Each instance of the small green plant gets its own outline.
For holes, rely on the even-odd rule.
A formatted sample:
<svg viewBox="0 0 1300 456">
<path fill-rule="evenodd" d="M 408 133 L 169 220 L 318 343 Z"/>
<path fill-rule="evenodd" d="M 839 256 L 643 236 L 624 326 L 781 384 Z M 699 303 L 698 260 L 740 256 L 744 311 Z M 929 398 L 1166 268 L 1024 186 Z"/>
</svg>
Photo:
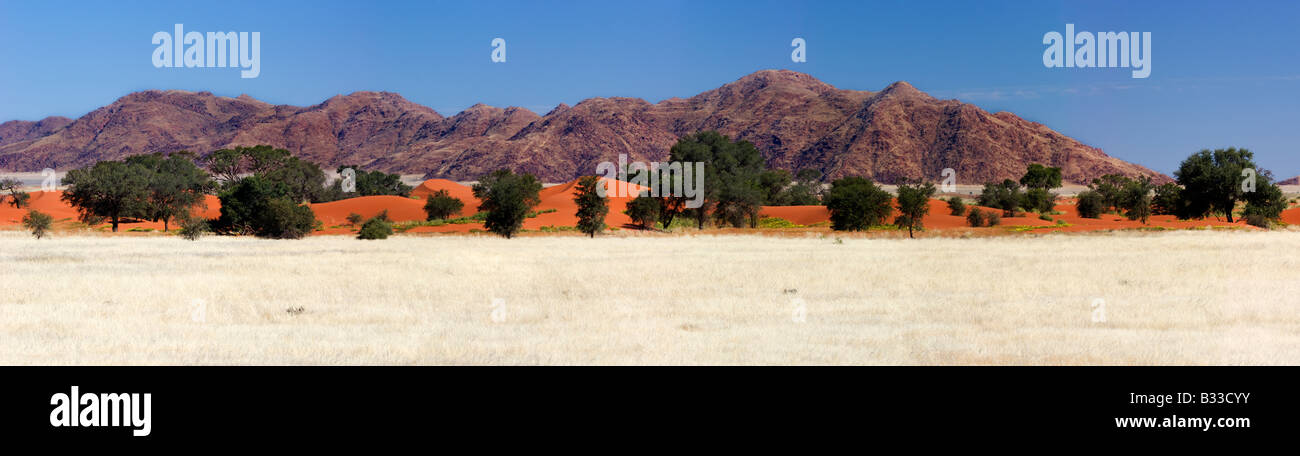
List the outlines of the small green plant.
<svg viewBox="0 0 1300 456">
<path fill-rule="evenodd" d="M 972 207 L 967 213 L 966 217 L 968 225 L 972 227 L 978 227 L 985 226 L 985 213 L 977 207 Z"/>
<path fill-rule="evenodd" d="M 48 231 L 52 229 L 53 220 L 52 216 L 35 210 L 30 210 L 24 216 L 21 221 L 23 226 L 29 230 L 36 239 L 40 239 L 44 237 Z"/>
<path fill-rule="evenodd" d="M 759 228 L 803 228 L 805 225 L 799 225 L 782 218 L 776 217 L 764 217 L 759 220 L 758 225 Z"/>
<path fill-rule="evenodd" d="M 210 230 L 207 220 L 200 217 L 189 216 L 180 220 L 180 225 L 179 234 L 186 240 L 194 241 Z"/>
<path fill-rule="evenodd" d="M 386 210 L 385 212 L 365 222 L 361 227 L 357 238 L 364 240 L 376 240 L 387 239 L 394 232 L 392 223 L 387 220 Z"/>
<path fill-rule="evenodd" d="M 1042 220 L 1049 221 L 1053 221 L 1054 219 L 1050 216 L 1044 213 L 1039 215 L 1039 218 Z"/>
<path fill-rule="evenodd" d="M 365 218 L 359 214 L 355 213 L 350 213 L 346 218 L 349 225 L 354 227 L 362 223 Z"/>
<path fill-rule="evenodd" d="M 987 216 L 985 220 L 986 226 L 990 227 L 997 226 L 1001 224 L 1002 215 L 997 212 L 990 212 Z"/>
<path fill-rule="evenodd" d="M 963 199 L 957 196 L 952 196 L 946 200 L 951 215 L 956 216 L 960 216 L 965 215 L 966 207 Z"/>
</svg>

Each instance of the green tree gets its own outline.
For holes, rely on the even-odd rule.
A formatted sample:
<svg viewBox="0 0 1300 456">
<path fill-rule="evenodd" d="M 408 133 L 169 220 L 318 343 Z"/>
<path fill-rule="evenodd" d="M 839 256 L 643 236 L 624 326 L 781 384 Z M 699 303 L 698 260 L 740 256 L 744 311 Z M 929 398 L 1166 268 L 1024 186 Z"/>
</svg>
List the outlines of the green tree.
<svg viewBox="0 0 1300 456">
<path fill-rule="evenodd" d="M 291 197 L 289 191 L 282 182 L 277 182 L 255 175 L 238 181 L 219 195 L 221 203 L 221 214 L 215 223 L 214 230 L 221 233 L 232 234 L 250 234 L 260 237 L 280 239 L 296 239 L 305 236 L 315 227 L 316 221 L 312 210 Z"/>
<path fill-rule="evenodd" d="M 1255 191 L 1246 193 L 1246 205 L 1242 213 L 1243 218 L 1251 225 L 1267 228 L 1271 227 L 1280 217 L 1282 212 L 1287 208 L 1287 201 L 1280 187 L 1272 183 L 1272 175 L 1267 171 L 1261 171 L 1258 176 Z"/>
<path fill-rule="evenodd" d="M 40 239 L 44 237 L 48 231 L 52 230 L 53 219 L 50 215 L 34 210 L 29 210 L 24 216 L 21 221 L 23 226 L 29 230 L 35 238 Z"/>
<path fill-rule="evenodd" d="M 1181 193 L 1182 189 L 1177 183 L 1165 183 L 1155 188 L 1152 200 L 1152 213 L 1158 215 L 1177 215 L 1182 212 L 1182 198 Z"/>
<path fill-rule="evenodd" d="M 651 197 L 649 192 L 643 191 L 642 193 L 627 204 L 624 213 L 636 224 L 646 229 L 652 229 L 659 218 L 661 209 L 661 203 L 659 198 Z M 667 223 L 664 228 L 668 228 Z"/>
<path fill-rule="evenodd" d="M 1126 189 L 1129 184 L 1131 179 L 1126 176 L 1118 174 L 1107 174 L 1092 180 L 1088 187 L 1100 196 L 1103 208 L 1103 212 L 1112 212 L 1123 208 Z"/>
<path fill-rule="evenodd" d="M 932 183 L 916 184 L 900 183 L 898 187 L 897 206 L 900 213 L 896 218 L 895 224 L 900 227 L 907 227 L 909 238 L 913 238 L 913 229 L 924 229 L 923 217 L 929 214 L 929 201 L 937 189 Z"/>
<path fill-rule="evenodd" d="M 140 165 L 151 171 L 148 187 L 149 193 L 143 215 L 152 221 L 162 221 L 164 225 L 164 232 L 169 231 L 169 221 L 189 215 L 193 208 L 204 204 L 204 196 L 213 186 L 210 176 L 195 164 L 193 154 L 183 151 L 167 156 L 158 153 L 133 156 L 125 159 L 125 163 Z"/>
<path fill-rule="evenodd" d="M 320 199 L 324 201 L 332 201 L 359 196 L 390 195 L 408 197 L 413 189 L 413 187 L 402 182 L 399 174 L 385 173 L 381 171 L 367 171 L 356 165 L 339 166 L 336 171 L 341 176 L 349 169 L 353 172 L 353 183 L 355 187 L 344 193 L 342 177 L 333 181 Z"/>
<path fill-rule="evenodd" d="M 1138 220 L 1146 224 L 1152 212 L 1151 207 L 1152 203 L 1151 192 L 1153 187 L 1149 177 L 1143 175 L 1137 179 L 1126 179 L 1120 198 L 1120 204 L 1128 220 Z"/>
<path fill-rule="evenodd" d="M 62 197 L 64 201 L 77 208 L 83 221 L 90 221 L 96 218 L 107 218 L 112 226 L 112 231 L 117 232 L 122 219 L 140 217 L 148 209 L 149 188 L 152 172 L 142 165 L 125 163 L 120 161 L 102 161 L 88 167 L 69 171 L 62 181 L 67 187 Z"/>
<path fill-rule="evenodd" d="M 1259 171 L 1253 159 L 1253 153 L 1246 149 L 1235 148 L 1202 150 L 1190 156 L 1182 162 L 1174 174 L 1177 181 L 1182 187 L 1183 214 L 1178 214 L 1179 218 L 1203 218 L 1213 213 L 1225 215 L 1228 222 L 1232 222 L 1236 204 L 1241 201 L 1247 201 L 1249 188 L 1246 181 L 1251 174 L 1245 170 Z M 1261 185 L 1257 174 L 1254 188 L 1267 187 L 1267 179 L 1262 179 L 1266 185 Z"/>
<path fill-rule="evenodd" d="M 1105 209 L 1105 198 L 1098 192 L 1094 190 L 1089 190 L 1078 193 L 1076 207 L 1080 217 L 1098 219 Z"/>
<path fill-rule="evenodd" d="M 749 141 L 732 141 L 727 137 L 715 131 L 705 131 L 682 137 L 670 150 L 670 161 L 687 164 L 697 162 L 705 163 L 704 204 L 699 208 L 690 210 L 696 219 L 698 228 L 702 229 L 711 212 L 715 220 L 739 227 L 747 225 L 755 226 L 763 198 L 763 191 L 760 184 L 760 175 L 763 170 L 764 164 L 761 154 Z"/>
<path fill-rule="evenodd" d="M 1026 173 L 1018 182 L 1027 189 L 1037 189 L 1050 190 L 1062 186 L 1062 177 L 1061 168 L 1057 167 L 1047 167 L 1036 163 L 1028 165 Z"/>
<path fill-rule="evenodd" d="M 881 189 L 869 180 L 859 177 L 846 177 L 834 181 L 829 191 L 823 200 L 830 214 L 832 229 L 859 231 L 868 229 L 872 226 L 881 224 L 891 213 L 891 198 L 889 193 Z"/>
<path fill-rule="evenodd" d="M 761 171 L 759 179 L 759 184 L 762 190 L 763 200 L 761 204 L 771 206 L 783 206 L 789 204 L 787 189 L 791 182 L 791 176 L 788 171 L 779 169 Z"/>
<path fill-rule="evenodd" d="M 577 229 L 593 238 L 595 234 L 605 229 L 605 218 L 609 211 L 607 198 L 599 194 L 598 190 L 602 183 L 599 177 L 592 175 L 579 178 L 574 200 L 578 208 L 576 214 L 578 219 Z"/>
<path fill-rule="evenodd" d="M 506 169 L 501 169 L 481 178 L 473 187 L 474 196 L 482 202 L 477 209 L 488 213 L 484 221 L 485 228 L 508 239 L 518 232 L 532 207 L 540 203 L 539 193 L 542 186 L 532 174 L 515 174 Z"/>
<path fill-rule="evenodd" d="M 1004 216 L 1011 217 L 1015 217 L 1020 206 L 1022 205 L 1024 198 L 1023 194 L 1018 183 L 1010 179 L 1006 179 L 1001 183 L 986 183 L 979 198 L 979 205 L 987 207 L 1002 209 Z"/>
<path fill-rule="evenodd" d="M 21 181 L 14 178 L 5 178 L 0 180 L 0 191 L 6 191 L 10 192 L 10 203 L 14 208 L 19 209 L 27 206 L 30 196 L 28 193 L 21 190 Z M 0 204 L 4 199 L 4 195 L 0 195 Z"/>
<path fill-rule="evenodd" d="M 231 149 L 222 149 L 214 152 L 207 157 L 208 170 L 213 174 L 223 187 L 232 185 L 247 175 L 260 174 L 265 175 L 282 168 L 288 164 L 292 154 L 284 149 L 275 148 L 269 145 L 258 145 L 249 147 L 241 146 Z"/>
<path fill-rule="evenodd" d="M 464 207 L 464 203 L 459 199 L 451 196 L 448 191 L 444 189 L 440 189 L 430 195 L 426 200 L 424 207 L 428 220 L 447 219 L 460 213 Z"/>
</svg>

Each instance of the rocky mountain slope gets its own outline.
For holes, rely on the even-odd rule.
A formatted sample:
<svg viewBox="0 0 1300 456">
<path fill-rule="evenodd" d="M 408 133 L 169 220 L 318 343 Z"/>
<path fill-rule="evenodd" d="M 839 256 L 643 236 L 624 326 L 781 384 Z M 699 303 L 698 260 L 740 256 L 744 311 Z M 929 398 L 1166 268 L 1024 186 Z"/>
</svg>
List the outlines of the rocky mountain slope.
<svg viewBox="0 0 1300 456">
<path fill-rule="evenodd" d="M 306 107 L 267 104 L 247 96 L 232 98 L 182 91 L 147 91 L 130 94 L 75 120 L 50 118 L 36 122 L 13 121 L 0 124 L 0 170 L 29 171 L 50 167 L 62 170 L 140 153 L 190 150 L 205 155 L 216 149 L 238 145 L 272 144 L 328 167 L 355 163 L 385 171 L 469 181 L 502 166 L 533 174 L 555 183 L 594 172 L 598 163 L 628 153 L 630 160 L 663 161 L 679 136 L 710 129 L 754 143 L 773 167 L 788 169 L 816 168 L 833 178 L 856 174 L 887 183 L 916 178 L 940 180 L 943 168 L 953 168 L 961 184 L 1018 177 L 1030 162 L 1062 167 L 1066 181 L 1083 182 L 1106 173 L 1151 176 L 1160 183 L 1169 177 L 1115 158 L 1043 126 L 1004 112 L 991 114 L 971 104 L 934 98 L 902 81 L 875 92 L 837 89 L 803 73 L 766 69 L 686 99 L 674 98 L 653 104 L 637 98 L 589 98 L 572 107 L 562 104 L 543 116 L 518 107 L 500 108 L 479 104 L 449 118 L 392 93 L 358 92 Z"/>
</svg>

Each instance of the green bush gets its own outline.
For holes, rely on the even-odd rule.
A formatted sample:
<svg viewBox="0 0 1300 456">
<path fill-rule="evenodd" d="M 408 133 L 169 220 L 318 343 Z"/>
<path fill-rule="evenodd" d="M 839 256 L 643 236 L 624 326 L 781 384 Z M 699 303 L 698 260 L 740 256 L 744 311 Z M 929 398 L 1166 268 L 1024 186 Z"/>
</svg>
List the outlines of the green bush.
<svg viewBox="0 0 1300 456">
<path fill-rule="evenodd" d="M 986 226 L 990 227 L 1000 225 L 1002 217 L 998 212 L 992 212 L 988 214 L 985 220 Z"/>
<path fill-rule="evenodd" d="M 357 238 L 365 240 L 373 240 L 386 239 L 394 233 L 392 223 L 385 219 L 387 214 L 380 214 L 385 216 L 385 217 L 376 216 L 367 221 L 362 225 Z"/>
<path fill-rule="evenodd" d="M 881 223 L 892 212 L 891 205 L 892 199 L 889 193 L 881 189 L 870 181 L 860 177 L 844 177 L 833 182 L 830 190 L 823 200 L 830 213 L 832 229 L 860 231 Z"/>
<path fill-rule="evenodd" d="M 460 213 L 464 209 L 464 204 L 461 200 L 451 196 L 447 190 L 441 189 L 430 195 L 427 199 L 424 208 L 428 220 L 447 219 Z"/>
<path fill-rule="evenodd" d="M 362 215 L 355 213 L 350 213 L 346 218 L 348 224 L 354 227 L 360 225 L 364 221 L 364 217 Z"/>
<path fill-rule="evenodd" d="M 53 220 L 52 216 L 35 210 L 30 210 L 24 216 L 21 221 L 23 226 L 29 230 L 35 238 L 40 239 L 52 228 Z"/>
<path fill-rule="evenodd" d="M 179 233 L 184 239 L 193 241 L 196 240 L 209 230 L 209 226 L 208 221 L 200 217 L 188 216 L 180 220 L 180 226 Z"/>
<path fill-rule="evenodd" d="M 1076 207 L 1080 217 L 1098 219 L 1106 208 L 1105 197 L 1097 191 L 1089 190 L 1078 193 Z"/>
<path fill-rule="evenodd" d="M 309 207 L 297 203 L 288 196 L 289 192 L 284 184 L 261 178 L 255 175 L 240 180 L 232 185 L 220 195 L 221 205 L 221 215 L 215 223 L 214 230 L 221 233 L 232 234 L 252 234 L 259 237 L 279 239 L 295 239 L 303 237 L 314 229 L 317 223 L 313 213 Z"/>
<path fill-rule="evenodd" d="M 965 215 L 966 209 L 964 201 L 963 199 L 957 196 L 953 196 L 946 200 L 951 215 L 956 216 L 960 216 Z"/>
<path fill-rule="evenodd" d="M 654 227 L 660 216 L 661 206 L 659 199 L 650 196 L 649 192 L 643 192 L 627 204 L 624 213 L 636 224 L 647 230 Z"/>
<path fill-rule="evenodd" d="M 967 213 L 966 218 L 969 226 L 974 227 L 980 227 L 985 225 L 985 213 L 977 207 L 971 207 Z"/>
<path fill-rule="evenodd" d="M 1049 221 L 1053 221 L 1054 219 L 1050 216 L 1046 214 L 1040 214 L 1039 217 L 1042 220 Z"/>
</svg>

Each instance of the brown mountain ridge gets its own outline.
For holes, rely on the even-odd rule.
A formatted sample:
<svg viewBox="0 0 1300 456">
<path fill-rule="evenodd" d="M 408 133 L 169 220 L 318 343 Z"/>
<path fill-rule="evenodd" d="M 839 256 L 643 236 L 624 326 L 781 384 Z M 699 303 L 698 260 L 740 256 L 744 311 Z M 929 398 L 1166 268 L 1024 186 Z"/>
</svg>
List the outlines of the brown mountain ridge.
<svg viewBox="0 0 1300 456">
<path fill-rule="evenodd" d="M 542 180 L 556 182 L 595 172 L 597 163 L 627 154 L 632 161 L 664 161 L 677 137 L 709 129 L 756 144 L 771 167 L 792 170 L 815 167 L 833 179 L 854 174 L 890 184 L 905 179 L 940 180 L 943 168 L 954 168 L 959 183 L 974 183 L 1020 177 L 1029 162 L 1061 167 L 1066 181 L 1085 182 L 1107 173 L 1150 176 L 1159 183 L 1171 180 L 1165 175 L 1109 156 L 1097 149 L 1007 112 L 991 114 L 971 104 L 934 98 L 902 81 L 875 92 L 838 89 L 806 74 L 783 70 L 764 70 L 689 98 L 673 98 L 653 104 L 639 98 L 589 98 L 571 107 L 561 104 L 544 116 L 519 107 L 499 108 L 480 104 L 448 117 L 388 92 L 361 92 L 337 96 L 310 107 L 268 104 L 244 95 L 234 98 L 182 91 L 147 91 L 132 93 L 74 120 L 52 117 L 37 122 L 13 121 L 0 124 L 0 171 L 32 171 L 50 167 L 62 170 L 141 153 L 191 150 L 206 155 L 214 150 L 241 145 L 272 144 L 328 167 L 354 163 L 384 171 L 468 181 L 502 167 L 535 174 Z"/>
</svg>

